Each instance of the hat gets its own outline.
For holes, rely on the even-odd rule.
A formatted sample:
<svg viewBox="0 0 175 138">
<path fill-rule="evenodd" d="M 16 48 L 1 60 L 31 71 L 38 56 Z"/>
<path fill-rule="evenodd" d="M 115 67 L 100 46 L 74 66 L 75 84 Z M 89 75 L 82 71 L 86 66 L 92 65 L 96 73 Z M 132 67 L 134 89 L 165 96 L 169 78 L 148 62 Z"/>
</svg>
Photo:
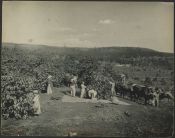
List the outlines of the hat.
<svg viewBox="0 0 175 138">
<path fill-rule="evenodd" d="M 49 74 L 48 78 L 52 78 L 51 74 L 50 76 Z"/>
</svg>

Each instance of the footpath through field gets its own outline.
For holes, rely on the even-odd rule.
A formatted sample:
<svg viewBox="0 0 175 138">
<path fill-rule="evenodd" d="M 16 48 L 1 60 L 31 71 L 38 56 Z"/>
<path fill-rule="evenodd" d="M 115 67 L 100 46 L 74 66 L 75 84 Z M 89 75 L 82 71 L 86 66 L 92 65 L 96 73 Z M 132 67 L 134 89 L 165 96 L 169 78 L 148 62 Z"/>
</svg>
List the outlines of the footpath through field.
<svg viewBox="0 0 175 138">
<path fill-rule="evenodd" d="M 101 100 L 93 99 L 88 99 L 76 97 L 72 97 L 68 95 L 64 95 L 61 101 L 64 102 L 75 103 L 79 102 L 77 103 L 95 103 L 96 105 L 96 103 L 111 104 L 113 103 L 115 104 L 124 105 L 131 105 L 126 102 L 122 102 L 124 101 L 118 100 L 118 98 L 116 97 L 115 96 L 116 102 L 114 103 L 114 100 L 113 102 L 108 100 L 104 100 L 100 99 Z"/>
</svg>

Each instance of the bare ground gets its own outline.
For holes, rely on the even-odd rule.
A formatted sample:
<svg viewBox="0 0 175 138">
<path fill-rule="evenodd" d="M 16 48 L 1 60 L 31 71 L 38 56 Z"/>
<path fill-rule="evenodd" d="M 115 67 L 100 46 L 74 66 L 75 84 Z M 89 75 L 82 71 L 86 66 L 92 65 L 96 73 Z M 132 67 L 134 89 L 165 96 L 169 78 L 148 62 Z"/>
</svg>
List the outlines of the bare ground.
<svg viewBox="0 0 175 138">
<path fill-rule="evenodd" d="M 131 101 L 119 98 L 121 101 L 126 102 L 131 106 L 110 104 L 94 103 L 85 103 L 81 102 L 75 103 L 70 103 L 62 102 L 61 99 L 65 94 L 68 94 L 69 88 L 54 88 L 54 93 L 51 95 L 41 94 L 41 101 L 42 113 L 40 116 L 32 117 L 26 120 L 21 120 L 11 119 L 5 120 L 1 119 L 1 135 L 38 136 L 67 136 L 71 132 L 75 133 L 76 136 L 84 136 L 88 137 L 95 136 L 102 137 L 107 136 L 105 137 L 140 136 L 145 136 L 149 137 L 154 136 L 158 137 L 163 136 L 165 137 L 173 135 L 173 120 L 174 122 L 173 115 L 174 106 L 172 101 L 168 102 L 165 100 L 160 102 L 160 107 L 158 108 L 150 106 L 146 106 L 132 102 Z"/>
</svg>

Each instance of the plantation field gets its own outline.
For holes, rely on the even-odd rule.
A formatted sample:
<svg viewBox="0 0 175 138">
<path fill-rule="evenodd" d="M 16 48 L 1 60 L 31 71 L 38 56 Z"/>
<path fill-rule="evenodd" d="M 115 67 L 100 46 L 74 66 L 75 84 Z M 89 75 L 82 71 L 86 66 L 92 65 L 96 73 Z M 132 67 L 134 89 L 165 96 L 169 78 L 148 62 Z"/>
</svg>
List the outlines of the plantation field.
<svg viewBox="0 0 175 138">
<path fill-rule="evenodd" d="M 112 47 L 106 48 L 79 48 L 57 47 L 33 45 L 5 43 L 2 45 L 1 60 L 1 134 L 4 135 L 47 136 L 66 136 L 72 133 L 77 136 L 126 136 L 172 136 L 173 132 L 174 114 L 173 116 L 174 106 L 174 100 L 162 99 L 159 107 L 154 107 L 150 105 L 144 105 L 131 101 L 129 95 L 126 99 L 119 97 L 119 101 L 130 105 L 119 105 L 107 103 L 75 102 L 64 102 L 64 97 L 70 95 L 70 90 L 68 87 L 72 74 L 78 77 L 77 85 L 78 89 L 77 96 L 80 97 L 80 85 L 83 80 L 88 89 L 96 89 L 98 96 L 98 100 L 110 100 L 111 94 L 111 86 L 110 81 L 116 84 L 120 84 L 121 79 L 120 74 L 126 74 L 126 84 L 128 88 L 135 83 L 149 87 L 160 88 L 164 93 L 169 92 L 174 96 L 174 53 L 165 53 L 143 48 Z M 38 90 L 40 95 L 42 114 L 39 116 L 32 116 L 32 94 L 33 90 Z M 52 75 L 53 79 L 54 93 L 51 95 L 46 95 L 47 81 L 48 75 Z"/>
<path fill-rule="evenodd" d="M 172 136 L 173 128 L 173 105 L 172 101 L 168 102 L 165 100 L 161 101 L 159 109 L 151 106 L 138 105 L 139 104 L 126 100 L 119 98 L 120 100 L 132 104 L 128 106 L 126 105 L 104 104 L 96 103 L 66 103 L 61 101 L 61 99 L 65 94 L 69 94 L 69 88 L 62 88 L 54 88 L 54 93 L 51 95 L 44 94 L 40 94 L 41 99 L 41 103 L 42 113 L 40 116 L 32 117 L 26 120 L 17 120 L 15 119 L 1 120 L 1 134 L 6 135 L 45 136 L 67 136 L 71 132 L 76 133 L 76 136 L 105 136 L 114 137 L 131 136 Z M 129 115 L 124 114 L 127 112 Z"/>
</svg>

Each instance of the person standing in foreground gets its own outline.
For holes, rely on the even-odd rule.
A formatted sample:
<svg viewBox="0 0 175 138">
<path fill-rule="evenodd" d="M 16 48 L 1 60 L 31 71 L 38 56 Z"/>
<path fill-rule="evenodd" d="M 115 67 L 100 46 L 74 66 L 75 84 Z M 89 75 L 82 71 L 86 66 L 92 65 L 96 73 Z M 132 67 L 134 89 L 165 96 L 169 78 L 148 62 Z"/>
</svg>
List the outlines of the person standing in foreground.
<svg viewBox="0 0 175 138">
<path fill-rule="evenodd" d="M 86 85 L 85 87 L 84 82 L 82 82 L 81 87 L 81 93 L 80 98 L 83 98 L 85 94 Z"/>
<path fill-rule="evenodd" d="M 37 115 L 41 114 L 40 102 L 40 98 L 37 90 L 35 90 L 33 91 L 34 95 L 33 104 L 34 114 Z"/>
<path fill-rule="evenodd" d="M 53 90 L 52 91 L 53 86 L 52 81 L 52 76 L 50 74 L 48 77 L 48 83 L 47 90 L 47 94 L 52 94 Z"/>
<path fill-rule="evenodd" d="M 77 81 L 77 77 L 75 75 L 70 81 L 70 86 L 71 92 L 71 96 L 74 97 L 76 96 L 76 87 L 77 83 L 76 85 Z"/>
<path fill-rule="evenodd" d="M 159 105 L 159 95 L 160 93 L 158 88 L 157 87 L 153 93 L 153 106 L 154 106 L 158 107 Z"/>
</svg>

